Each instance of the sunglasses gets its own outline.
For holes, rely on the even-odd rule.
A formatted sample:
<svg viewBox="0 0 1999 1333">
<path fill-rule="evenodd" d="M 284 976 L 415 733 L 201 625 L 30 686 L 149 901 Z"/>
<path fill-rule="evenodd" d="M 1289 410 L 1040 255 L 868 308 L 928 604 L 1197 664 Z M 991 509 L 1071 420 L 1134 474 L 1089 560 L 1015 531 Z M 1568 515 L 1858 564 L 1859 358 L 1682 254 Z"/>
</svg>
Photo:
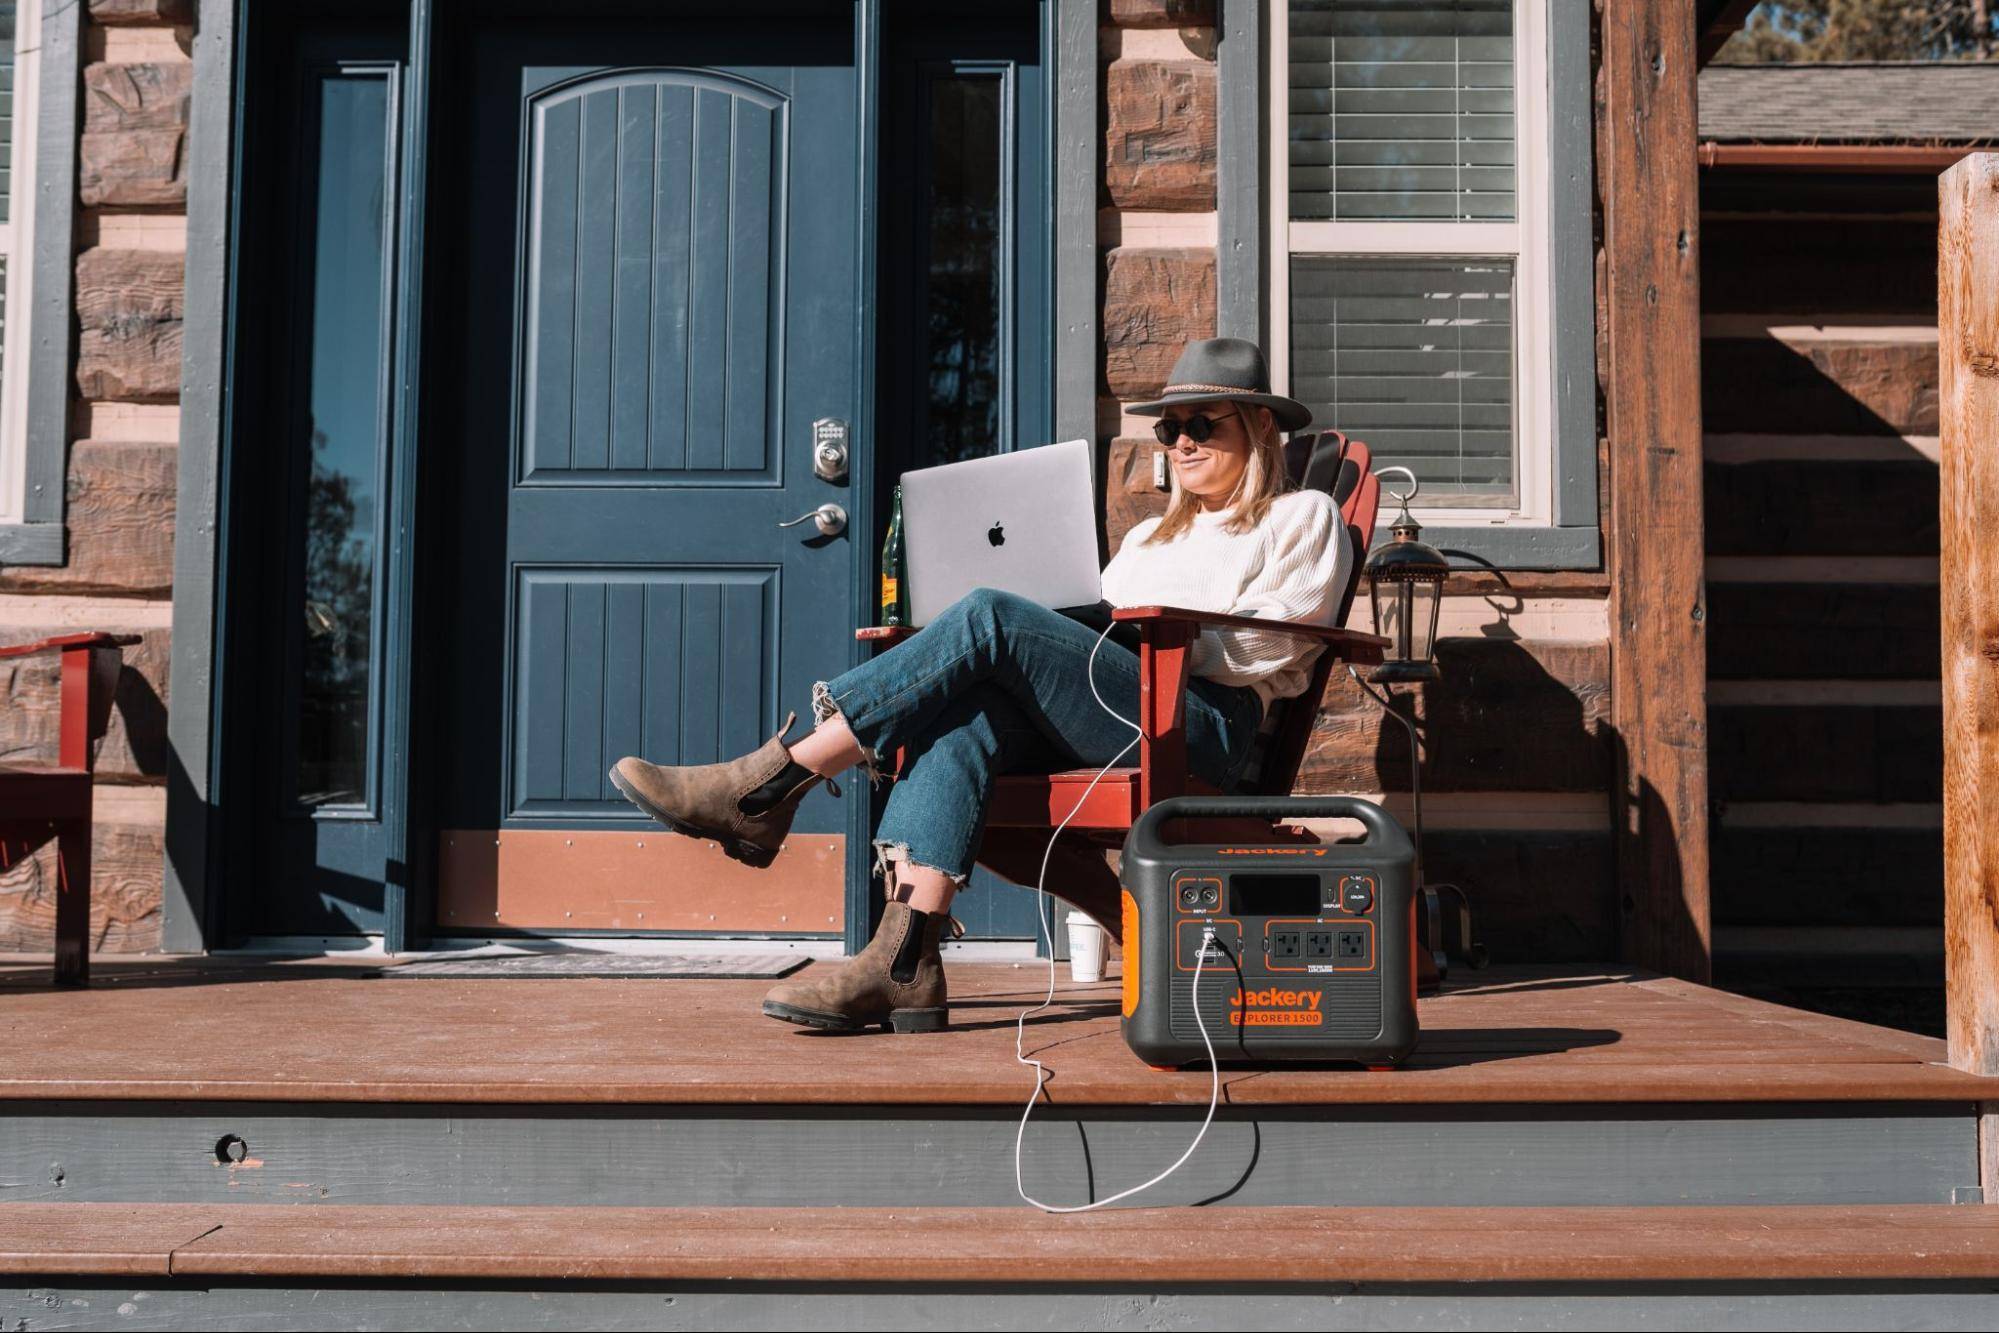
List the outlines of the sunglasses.
<svg viewBox="0 0 1999 1333">
<path fill-rule="evenodd" d="M 1192 415 L 1178 422 L 1164 418 L 1155 423 L 1153 432 L 1157 440 L 1163 445 L 1173 445 L 1182 434 L 1196 444 L 1205 444 L 1212 436 L 1217 422 L 1240 416 L 1237 412 L 1211 418 L 1205 415 Z"/>
</svg>

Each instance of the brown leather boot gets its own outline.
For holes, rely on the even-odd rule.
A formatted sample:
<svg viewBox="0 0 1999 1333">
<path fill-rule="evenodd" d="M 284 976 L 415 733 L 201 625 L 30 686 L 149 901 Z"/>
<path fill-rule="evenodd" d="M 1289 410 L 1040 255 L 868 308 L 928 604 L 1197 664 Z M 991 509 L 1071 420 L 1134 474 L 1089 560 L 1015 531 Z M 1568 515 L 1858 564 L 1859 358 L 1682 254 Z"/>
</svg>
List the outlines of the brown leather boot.
<svg viewBox="0 0 1999 1333">
<path fill-rule="evenodd" d="M 889 900 L 875 935 L 862 952 L 821 974 L 816 964 L 803 979 L 778 985 L 764 998 L 763 1013 L 784 1021 L 835 1031 L 853 1031 L 880 1024 L 898 1033 L 942 1031 L 948 1026 L 948 992 L 938 946 L 944 930 L 962 931 L 948 914 L 916 912 L 901 901 Z"/>
<path fill-rule="evenodd" d="M 611 783 L 634 804 L 673 831 L 693 837 L 715 839 L 729 857 L 754 867 L 769 867 L 788 832 L 800 801 L 822 778 L 815 774 L 804 779 L 760 815 L 743 810 L 742 799 L 781 774 L 791 759 L 783 738 L 796 721 L 796 714 L 791 712 L 778 732 L 756 751 L 726 763 L 686 766 L 659 766 L 635 757 L 621 758 L 609 773 Z"/>
</svg>

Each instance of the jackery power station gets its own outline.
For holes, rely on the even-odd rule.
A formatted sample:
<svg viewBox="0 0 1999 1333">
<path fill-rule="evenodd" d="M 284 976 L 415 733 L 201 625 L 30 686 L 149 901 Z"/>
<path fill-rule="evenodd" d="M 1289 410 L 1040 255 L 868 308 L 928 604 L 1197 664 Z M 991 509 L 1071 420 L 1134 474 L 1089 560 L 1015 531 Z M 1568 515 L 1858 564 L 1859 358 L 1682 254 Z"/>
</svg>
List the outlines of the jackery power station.
<svg viewBox="0 0 1999 1333">
<path fill-rule="evenodd" d="M 1397 1064 L 1417 1043 L 1413 845 L 1402 827 L 1376 805 L 1348 797 L 1224 797 L 1177 797 L 1154 804 L 1136 821 L 1125 842 L 1121 868 L 1124 920 L 1123 1037 L 1152 1066 L 1171 1067 L 1207 1059 L 1202 1023 L 1219 1061 L 1242 1063 L 1353 1061 L 1376 1067 Z M 1163 836 L 1176 821 L 1229 820 L 1232 828 L 1308 818 L 1348 818 L 1365 829 L 1363 841 L 1311 844 L 1270 837 L 1215 843 L 1168 843 Z"/>
</svg>

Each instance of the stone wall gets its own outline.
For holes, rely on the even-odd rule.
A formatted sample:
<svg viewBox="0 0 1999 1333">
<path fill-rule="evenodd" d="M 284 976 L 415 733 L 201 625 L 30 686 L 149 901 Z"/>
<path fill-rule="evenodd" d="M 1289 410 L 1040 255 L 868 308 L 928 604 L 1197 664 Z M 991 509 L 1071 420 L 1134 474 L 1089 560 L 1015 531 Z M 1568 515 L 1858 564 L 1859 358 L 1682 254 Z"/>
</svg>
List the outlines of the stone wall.
<svg viewBox="0 0 1999 1333">
<path fill-rule="evenodd" d="M 1113 551 L 1133 524 L 1164 509 L 1166 493 L 1153 482 L 1156 447 L 1144 419 L 1125 416 L 1123 406 L 1158 394 L 1184 342 L 1216 334 L 1216 187 L 1217 93 L 1215 0 L 1111 0 L 1101 36 L 1104 141 L 1099 237 L 1103 250 L 1104 371 L 1100 384 L 1099 431 L 1111 437 L 1106 473 L 1107 528 Z"/>
<path fill-rule="evenodd" d="M 165 741 L 180 365 L 192 4 L 187 0 L 90 0 L 84 33 L 83 120 L 78 166 L 79 218 L 74 269 L 77 349 L 66 476 L 68 546 L 62 567 L 0 567 L 0 641 L 19 642 L 80 628 L 140 634 L 143 642 L 127 651 L 110 730 L 98 749 L 92 942 L 103 951 L 140 951 L 159 942 L 167 747 Z M 43 657 L 0 667 L 0 760 L 53 762 L 57 740 L 59 663 Z M 0 875 L 0 949 L 45 950 L 53 937 L 54 851 L 46 849 Z"/>
</svg>

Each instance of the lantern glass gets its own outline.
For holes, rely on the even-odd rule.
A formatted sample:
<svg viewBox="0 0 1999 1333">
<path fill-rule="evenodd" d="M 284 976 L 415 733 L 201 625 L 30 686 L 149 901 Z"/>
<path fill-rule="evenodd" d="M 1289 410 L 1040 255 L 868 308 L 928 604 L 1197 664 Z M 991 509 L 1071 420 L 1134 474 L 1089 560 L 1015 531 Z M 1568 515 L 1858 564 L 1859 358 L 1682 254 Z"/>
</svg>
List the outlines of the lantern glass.
<svg viewBox="0 0 1999 1333">
<path fill-rule="evenodd" d="M 1411 580 L 1405 584 L 1405 597 L 1409 610 L 1400 653 L 1406 660 L 1428 664 L 1434 661 L 1436 631 L 1440 610 L 1442 579 L 1424 577 Z"/>
<path fill-rule="evenodd" d="M 1387 471 L 1402 471 L 1413 482 L 1408 493 L 1397 495 L 1404 508 L 1391 528 L 1393 539 L 1370 554 L 1363 569 L 1368 580 L 1375 632 L 1388 640 L 1382 663 L 1371 676 L 1378 683 L 1419 683 L 1439 678 L 1433 658 L 1442 592 L 1450 564 L 1441 552 L 1420 540 L 1421 526 L 1408 513 L 1407 502 L 1415 493 L 1413 474 L 1400 468 Z"/>
<path fill-rule="evenodd" d="M 1368 571 L 1375 632 L 1391 640 L 1382 664 L 1373 675 L 1377 681 L 1412 682 L 1434 679 L 1437 673 L 1433 660 L 1443 581 L 1442 573 L 1401 567 Z"/>
</svg>

